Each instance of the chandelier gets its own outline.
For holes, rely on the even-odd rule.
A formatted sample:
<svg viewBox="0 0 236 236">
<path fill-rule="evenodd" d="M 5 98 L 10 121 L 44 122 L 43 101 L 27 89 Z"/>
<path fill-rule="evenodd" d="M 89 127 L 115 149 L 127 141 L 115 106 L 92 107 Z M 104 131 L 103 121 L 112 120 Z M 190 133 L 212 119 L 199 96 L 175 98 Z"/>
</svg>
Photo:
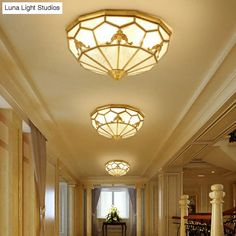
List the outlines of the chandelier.
<svg viewBox="0 0 236 236">
<path fill-rule="evenodd" d="M 100 74 L 107 74 L 118 80 L 125 76 L 139 74 L 150 70 L 162 57 L 167 51 L 171 34 L 171 32 L 167 25 L 160 19 L 138 11 L 128 10 L 103 10 L 96 12 L 81 16 L 67 29 L 67 36 L 70 50 L 81 65 L 87 69 Z"/>
<path fill-rule="evenodd" d="M 126 173 L 130 170 L 130 166 L 126 161 L 118 160 L 114 160 L 110 161 L 105 164 L 105 168 L 108 173 L 113 176 L 122 176 L 126 174 L 128 174 Z"/>
<path fill-rule="evenodd" d="M 107 106 L 102 106 L 95 109 L 91 114 L 91 118 L 92 124 L 99 134 L 104 136 L 108 138 L 121 139 L 127 138 L 132 136 L 136 134 L 136 133 L 141 127 L 143 123 L 144 119 L 144 115 L 136 108 L 126 105 L 105 105 Z"/>
</svg>

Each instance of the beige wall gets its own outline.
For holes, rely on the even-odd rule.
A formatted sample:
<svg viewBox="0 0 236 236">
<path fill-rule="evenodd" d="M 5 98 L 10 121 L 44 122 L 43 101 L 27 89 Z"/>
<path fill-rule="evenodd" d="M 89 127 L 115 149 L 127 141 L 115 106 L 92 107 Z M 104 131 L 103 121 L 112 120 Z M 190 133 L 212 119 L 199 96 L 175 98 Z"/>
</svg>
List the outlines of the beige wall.
<svg viewBox="0 0 236 236">
<path fill-rule="evenodd" d="M 226 195 L 224 199 L 224 203 L 223 208 L 225 210 L 229 209 L 233 207 L 233 185 L 234 181 L 226 178 L 219 177 L 219 178 L 215 177 L 213 178 L 184 178 L 184 194 L 192 195 L 196 195 L 197 202 L 197 206 L 196 208 L 197 212 L 210 212 L 211 210 L 211 206 L 210 201 L 209 194 L 211 191 L 210 189 L 211 185 L 216 184 L 223 184 Z"/>
</svg>

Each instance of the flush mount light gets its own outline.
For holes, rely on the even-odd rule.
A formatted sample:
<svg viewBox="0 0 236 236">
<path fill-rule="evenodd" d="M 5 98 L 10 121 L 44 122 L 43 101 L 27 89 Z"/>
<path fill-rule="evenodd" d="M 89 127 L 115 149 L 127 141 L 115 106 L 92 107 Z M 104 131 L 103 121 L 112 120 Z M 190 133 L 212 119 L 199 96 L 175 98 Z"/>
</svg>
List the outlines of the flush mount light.
<svg viewBox="0 0 236 236">
<path fill-rule="evenodd" d="M 142 73 L 151 69 L 161 58 L 167 51 L 171 34 L 171 32 L 167 25 L 160 19 L 138 11 L 128 10 L 104 10 L 81 16 L 67 29 L 67 36 L 70 50 L 81 65 L 85 68 L 100 74 L 107 74 L 118 80 L 127 75 L 133 75 Z"/>
<path fill-rule="evenodd" d="M 132 136 L 136 134 L 136 133 L 141 127 L 143 123 L 144 119 L 144 115 L 138 109 L 128 105 L 122 105 L 115 104 L 98 107 L 91 113 L 92 126 L 96 129 L 99 134 L 104 136 L 108 138 L 121 139 L 127 138 Z"/>
<path fill-rule="evenodd" d="M 130 165 L 126 161 L 118 160 L 114 160 L 110 161 L 105 164 L 105 168 L 108 173 L 113 176 L 122 176 L 126 174 L 127 174 L 127 173 L 130 169 Z"/>
</svg>

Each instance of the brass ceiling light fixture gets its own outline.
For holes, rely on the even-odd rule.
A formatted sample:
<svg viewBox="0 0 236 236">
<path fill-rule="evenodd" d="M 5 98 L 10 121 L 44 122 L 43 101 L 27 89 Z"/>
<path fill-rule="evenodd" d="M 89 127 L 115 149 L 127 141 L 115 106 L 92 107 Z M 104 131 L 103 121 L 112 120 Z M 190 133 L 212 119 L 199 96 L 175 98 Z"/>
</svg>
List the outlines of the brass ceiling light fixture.
<svg viewBox="0 0 236 236">
<path fill-rule="evenodd" d="M 110 104 L 112 105 L 107 105 L 96 108 L 91 114 L 91 118 L 92 124 L 99 134 L 108 138 L 118 139 L 122 139 L 130 137 L 136 134 L 138 130 L 142 127 L 144 119 L 143 113 L 136 108 L 128 105 Z"/>
<path fill-rule="evenodd" d="M 162 57 L 167 51 L 171 34 L 171 31 L 167 25 L 160 19 L 138 11 L 130 10 L 102 10 L 94 13 L 81 16 L 67 29 L 67 36 L 70 50 L 81 65 L 85 68 L 100 74 L 107 74 L 118 80 L 126 76 L 139 74 L 150 70 Z"/>
<path fill-rule="evenodd" d="M 126 175 L 129 170 L 130 170 L 130 166 L 128 162 L 121 160 L 112 160 L 110 161 L 105 164 L 105 168 L 106 170 L 110 175 L 119 177 L 120 176 Z"/>
</svg>

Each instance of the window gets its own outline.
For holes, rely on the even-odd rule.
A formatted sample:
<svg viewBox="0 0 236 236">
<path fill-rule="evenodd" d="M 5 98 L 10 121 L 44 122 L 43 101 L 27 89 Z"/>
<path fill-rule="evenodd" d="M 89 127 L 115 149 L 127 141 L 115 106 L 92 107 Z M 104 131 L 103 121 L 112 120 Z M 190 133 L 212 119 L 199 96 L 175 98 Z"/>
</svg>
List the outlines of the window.
<svg viewBox="0 0 236 236">
<path fill-rule="evenodd" d="M 112 205 L 113 205 L 118 209 L 120 217 L 123 218 L 129 218 L 129 196 L 128 189 L 126 188 L 103 188 L 102 187 L 100 196 L 97 207 L 97 217 L 100 218 L 106 218 L 107 215 Z"/>
</svg>

